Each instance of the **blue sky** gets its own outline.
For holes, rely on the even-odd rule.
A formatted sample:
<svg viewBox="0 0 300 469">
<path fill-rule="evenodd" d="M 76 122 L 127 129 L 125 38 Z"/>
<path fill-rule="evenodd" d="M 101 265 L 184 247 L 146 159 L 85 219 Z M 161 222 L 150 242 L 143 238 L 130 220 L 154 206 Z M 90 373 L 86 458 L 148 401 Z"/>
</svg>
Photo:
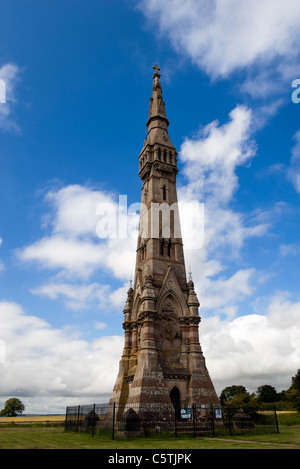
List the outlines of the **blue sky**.
<svg viewBox="0 0 300 469">
<path fill-rule="evenodd" d="M 201 306 L 200 340 L 217 393 L 231 384 L 243 384 L 251 392 L 263 384 L 271 384 L 278 390 L 287 389 L 300 364 L 299 218 L 300 170 L 300 105 L 293 81 L 300 78 L 299 2 L 272 0 L 242 2 L 163 0 L 133 1 L 54 0 L 50 2 L 3 0 L 0 22 L 0 79 L 5 85 L 5 103 L 0 102 L 0 374 L 0 403 L 12 396 L 20 396 L 28 412 L 64 412 L 65 405 L 107 401 L 115 380 L 123 344 L 123 308 L 130 279 L 134 272 L 135 239 L 99 239 L 96 232 L 98 203 L 105 202 L 117 207 L 119 195 L 127 195 L 128 206 L 140 201 L 141 183 L 138 177 L 138 156 L 143 144 L 152 86 L 153 64 L 159 64 L 171 140 L 179 154 L 178 195 L 181 202 L 197 201 L 205 205 L 204 245 L 197 250 L 184 241 L 187 271 L 190 265 Z"/>
</svg>

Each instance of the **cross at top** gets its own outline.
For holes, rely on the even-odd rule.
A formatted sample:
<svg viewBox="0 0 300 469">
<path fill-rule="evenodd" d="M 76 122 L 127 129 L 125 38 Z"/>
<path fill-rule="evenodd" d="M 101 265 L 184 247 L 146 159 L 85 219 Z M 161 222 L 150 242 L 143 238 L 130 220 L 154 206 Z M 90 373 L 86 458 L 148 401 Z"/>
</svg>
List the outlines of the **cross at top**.
<svg viewBox="0 0 300 469">
<path fill-rule="evenodd" d="M 157 72 L 161 70 L 160 69 L 157 64 L 156 65 L 152 67 L 155 71 L 155 74 L 154 72 L 153 78 L 156 77 L 160 78 L 161 75 Z"/>
</svg>

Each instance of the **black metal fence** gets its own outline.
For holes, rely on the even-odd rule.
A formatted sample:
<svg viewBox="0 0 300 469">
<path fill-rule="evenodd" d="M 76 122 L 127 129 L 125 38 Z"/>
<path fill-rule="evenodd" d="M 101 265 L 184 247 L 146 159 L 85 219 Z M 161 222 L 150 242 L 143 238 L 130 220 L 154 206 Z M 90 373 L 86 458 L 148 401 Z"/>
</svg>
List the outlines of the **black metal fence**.
<svg viewBox="0 0 300 469">
<path fill-rule="evenodd" d="M 144 404 L 144 407 L 134 405 L 124 407 L 113 404 L 94 404 L 79 406 L 71 406 L 66 408 L 65 429 L 77 432 L 85 432 L 102 437 L 111 439 L 129 437 L 175 437 L 183 435 L 188 435 L 192 437 L 241 434 L 246 432 L 263 433 L 279 432 L 277 420 L 276 409 L 265 411 L 261 409 L 250 416 L 241 409 L 237 411 L 228 407 L 224 409 L 216 405 L 202 404 L 194 404 L 188 408 L 177 409 L 167 405 L 159 404 Z"/>
</svg>

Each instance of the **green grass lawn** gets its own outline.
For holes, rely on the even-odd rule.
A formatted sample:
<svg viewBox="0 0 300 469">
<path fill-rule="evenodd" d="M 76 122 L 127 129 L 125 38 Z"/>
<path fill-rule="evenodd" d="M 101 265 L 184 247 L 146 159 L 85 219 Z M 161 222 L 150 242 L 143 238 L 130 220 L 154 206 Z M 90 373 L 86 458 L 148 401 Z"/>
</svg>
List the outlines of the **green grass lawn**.
<svg viewBox="0 0 300 469">
<path fill-rule="evenodd" d="M 92 437 L 90 434 L 81 433 L 65 432 L 63 428 L 0 428 L 0 449 L 109 449 L 113 450 L 124 449 L 238 449 L 300 449 L 300 426 L 288 426 L 284 427 L 280 427 L 280 434 L 250 435 L 220 438 L 175 438 L 161 439 L 139 438 L 130 440 L 118 440 L 102 439 L 97 436 Z"/>
</svg>

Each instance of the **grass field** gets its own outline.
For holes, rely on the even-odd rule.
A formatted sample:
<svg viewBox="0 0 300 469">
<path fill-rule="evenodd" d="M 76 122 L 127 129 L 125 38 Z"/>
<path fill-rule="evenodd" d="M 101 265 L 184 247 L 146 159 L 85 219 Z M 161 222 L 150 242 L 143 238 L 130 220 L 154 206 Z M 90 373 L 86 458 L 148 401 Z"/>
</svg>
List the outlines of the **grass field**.
<svg viewBox="0 0 300 469">
<path fill-rule="evenodd" d="M 0 417 L 0 429 L 5 424 L 19 424 L 17 425 L 25 424 L 27 425 L 32 424 L 46 424 L 44 425 L 50 424 L 59 423 L 63 424 L 65 420 L 65 415 L 60 415 L 54 416 L 50 415 L 32 416 L 28 416 L 6 417 Z"/>
<path fill-rule="evenodd" d="M 44 427 L 37 428 L 17 425 L 13 428 L 9 428 L 0 426 L 0 449 L 108 449 L 112 450 L 125 449 L 199 449 L 300 449 L 300 426 L 288 426 L 280 427 L 280 433 L 263 435 L 249 435 L 221 438 L 169 438 L 165 440 L 159 439 L 142 438 L 123 440 L 118 440 L 102 439 L 97 436 L 92 437 L 90 434 L 81 433 L 65 432 L 64 427 Z"/>
</svg>

